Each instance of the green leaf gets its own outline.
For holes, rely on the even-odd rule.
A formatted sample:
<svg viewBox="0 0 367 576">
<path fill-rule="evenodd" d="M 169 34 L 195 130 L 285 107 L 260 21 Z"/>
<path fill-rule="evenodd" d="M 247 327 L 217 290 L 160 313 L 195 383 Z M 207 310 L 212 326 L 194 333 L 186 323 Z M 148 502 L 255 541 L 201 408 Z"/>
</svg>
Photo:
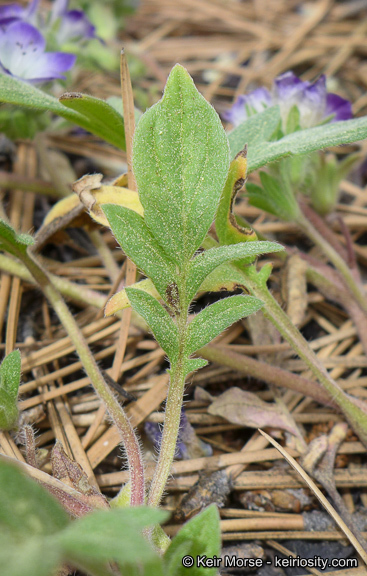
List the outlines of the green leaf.
<svg viewBox="0 0 367 576">
<path fill-rule="evenodd" d="M 145 507 L 103 511 L 98 511 L 72 522 L 58 503 L 45 489 L 22 473 L 17 466 L 8 463 L 0 457 L 0 560 L 1 572 L 9 576 L 48 576 L 55 573 L 62 561 L 74 564 L 92 576 L 108 576 L 112 573 L 106 564 L 114 560 L 124 567 L 128 567 L 126 573 L 142 576 L 163 576 L 162 560 L 143 535 L 143 529 L 166 520 L 168 514 L 160 510 Z"/>
<path fill-rule="evenodd" d="M 6 391 L 11 398 L 16 400 L 18 396 L 19 385 L 20 381 L 21 371 L 21 358 L 19 350 L 14 350 L 5 357 L 1 364 L 0 369 L 0 388 Z"/>
<path fill-rule="evenodd" d="M 260 254 L 276 252 L 284 250 L 284 247 L 276 243 L 257 241 L 255 242 L 247 242 L 214 248 L 205 251 L 199 254 L 190 262 L 187 284 L 187 297 L 191 300 L 195 295 L 207 276 L 217 267 L 225 262 L 239 260 L 250 257 L 255 257 Z"/>
<path fill-rule="evenodd" d="M 191 78 L 183 67 L 176 65 L 169 76 L 163 98 L 142 116 L 135 132 L 133 165 L 147 225 L 169 257 L 174 259 L 180 266 L 192 256 L 201 243 L 213 220 L 228 171 L 229 161 L 228 141 L 216 112 L 197 91 Z"/>
<path fill-rule="evenodd" d="M 276 178 L 265 172 L 260 172 L 260 177 L 263 188 L 252 183 L 247 184 L 246 188 L 249 198 L 250 204 L 277 216 L 282 219 L 288 221 L 295 221 L 299 214 L 299 207 L 295 198 L 284 179 L 281 184 Z"/>
<path fill-rule="evenodd" d="M 0 366 L 0 430 L 11 430 L 16 427 L 18 420 L 18 408 L 17 403 L 21 372 L 21 359 L 19 350 L 15 350 L 7 355 Z"/>
<path fill-rule="evenodd" d="M 61 564 L 61 550 L 57 544 L 51 539 L 33 537 L 30 532 L 28 540 L 21 540 L 12 534 L 0 533 L 0 557 L 1 573 L 7 576 L 48 576 L 55 573 L 55 569 Z"/>
<path fill-rule="evenodd" d="M 44 130 L 49 126 L 51 119 L 49 115 L 44 114 L 44 112 L 31 109 L 21 109 L 18 107 L 10 105 L 0 105 L 0 132 L 5 134 L 10 140 L 23 139 L 33 139 L 36 133 Z"/>
<path fill-rule="evenodd" d="M 289 134 L 297 131 L 300 130 L 300 113 L 299 109 L 297 105 L 293 105 L 289 111 L 286 123 L 286 131 L 285 129 L 286 134 Z"/>
<path fill-rule="evenodd" d="M 155 567 L 159 558 L 156 552 L 144 537 L 142 532 L 144 528 L 162 522 L 167 519 L 168 515 L 165 511 L 144 507 L 133 507 L 135 508 L 117 509 L 106 511 L 97 511 L 74 522 L 56 537 L 68 560 L 76 562 L 82 566 L 84 559 L 95 560 L 99 562 L 115 561 L 124 566 L 131 564 L 140 564 L 145 565 L 152 563 Z"/>
<path fill-rule="evenodd" d="M 53 534 L 65 527 L 69 524 L 69 519 L 66 513 L 52 496 L 41 486 L 29 478 L 14 465 L 6 462 L 0 458 L 0 532 L 10 533 L 24 538 L 30 535 L 34 537 Z"/>
<path fill-rule="evenodd" d="M 51 497 L 47 491 L 20 471 L 17 466 L 4 461 L 0 458 L 0 560 L 1 572 L 7 576 L 49 576 L 59 564 L 61 559 L 61 549 L 53 539 L 57 531 L 67 526 L 70 522 L 67 515 L 55 499 Z"/>
<path fill-rule="evenodd" d="M 191 322 L 188 327 L 188 333 L 186 351 L 187 355 L 192 354 L 207 344 L 235 322 L 259 310 L 263 305 L 262 301 L 251 296 L 236 295 L 219 301 L 209 306 L 200 312 Z"/>
<path fill-rule="evenodd" d="M 194 372 L 208 365 L 208 361 L 202 358 L 195 358 L 193 359 L 186 359 L 185 362 L 185 368 L 184 368 L 186 375 L 192 372 Z"/>
<path fill-rule="evenodd" d="M 121 149 L 125 150 L 125 142 L 122 117 L 110 106 L 106 102 L 82 94 L 78 104 L 68 102 L 70 108 L 62 103 L 56 98 L 38 89 L 32 85 L 15 79 L 7 75 L 0 74 L 0 102 L 12 104 L 23 107 L 28 108 L 52 112 L 102 138 L 107 142 Z M 74 105 L 76 109 L 72 109 Z"/>
<path fill-rule="evenodd" d="M 231 152 L 231 159 L 246 146 L 247 143 L 248 150 L 270 140 L 281 121 L 280 110 L 278 105 L 267 109 L 261 112 L 251 116 L 228 134 L 228 138 Z"/>
<path fill-rule="evenodd" d="M 168 313 L 158 301 L 154 297 L 147 293 L 135 288 L 126 288 L 126 293 L 134 310 L 143 317 L 151 329 L 155 338 L 164 351 L 165 351 L 171 362 L 175 360 L 178 352 L 178 330 L 176 325 Z"/>
<path fill-rule="evenodd" d="M 365 117 L 339 122 L 331 123 L 303 130 L 290 134 L 279 140 L 274 142 L 264 142 L 258 145 L 253 146 L 248 149 L 248 172 L 251 172 L 269 163 L 286 156 L 303 154 L 307 154 L 311 152 L 333 146 L 350 143 L 362 140 L 367 137 L 367 117 Z M 234 149 L 231 154 L 236 155 Z"/>
<path fill-rule="evenodd" d="M 105 101 L 85 94 L 77 93 L 65 93 L 58 99 L 64 106 L 78 113 L 87 118 L 90 123 L 93 127 L 93 133 L 97 134 L 106 141 L 121 149 L 125 149 L 125 136 L 124 121 L 122 115 L 118 113 L 115 108 Z"/>
<path fill-rule="evenodd" d="M 122 117 L 124 116 L 123 111 L 123 105 L 121 96 L 110 96 L 106 101 L 109 105 L 113 107 Z M 142 111 L 135 107 L 134 109 L 135 123 L 137 125 L 142 115 Z"/>
<path fill-rule="evenodd" d="M 16 256 L 19 256 L 19 253 L 24 254 L 30 245 L 34 244 L 34 240 L 30 235 L 21 233 L 21 234 L 16 233 L 12 226 L 3 220 L 0 219 L 0 249 L 8 252 Z"/>
<path fill-rule="evenodd" d="M 175 279 L 175 267 L 163 251 L 155 239 L 146 225 L 145 220 L 140 215 L 133 211 L 124 207 L 110 204 L 103 204 L 102 208 L 110 224 L 112 230 L 117 240 L 126 254 L 145 274 L 151 278 L 156 288 L 161 295 L 163 299 L 167 300 L 166 290 L 168 285 L 172 284 Z"/>
<path fill-rule="evenodd" d="M 182 559 L 190 553 L 193 543 L 193 541 L 188 539 L 179 543 L 175 546 L 170 545 L 171 551 L 169 555 L 167 551 L 166 553 L 164 561 L 165 574 L 168 576 L 179 576 L 182 572 Z M 190 567 L 190 574 L 192 570 Z"/>
<path fill-rule="evenodd" d="M 236 266 L 227 262 L 222 264 L 213 270 L 203 281 L 198 290 L 199 293 L 204 292 L 216 292 L 225 291 L 232 292 L 239 288 L 245 289 L 245 278 L 243 272 Z"/>
<path fill-rule="evenodd" d="M 0 388 L 0 430 L 11 430 L 15 428 L 17 424 L 19 414 L 17 404 L 17 400 L 15 400 L 4 390 Z"/>
<path fill-rule="evenodd" d="M 339 163 L 334 155 L 327 155 L 318 154 L 317 159 L 314 163 L 313 170 L 313 182 L 305 188 L 310 192 L 313 207 L 320 215 L 325 215 L 334 209 L 339 197 L 340 181 L 347 175 L 354 165 L 360 158 L 360 154 L 351 154 Z"/>
<path fill-rule="evenodd" d="M 188 572 L 193 576 L 215 576 L 218 572 L 218 568 L 196 567 L 196 560 L 198 556 L 206 556 L 210 558 L 218 557 L 220 553 L 220 532 L 219 515 L 217 507 L 213 504 L 191 519 L 184 525 L 172 541 L 164 556 L 164 564 L 170 571 L 166 570 L 166 573 L 173 576 L 187 576 Z M 182 556 L 180 555 L 183 551 L 194 558 L 194 565 L 189 570 L 182 565 Z"/>
</svg>

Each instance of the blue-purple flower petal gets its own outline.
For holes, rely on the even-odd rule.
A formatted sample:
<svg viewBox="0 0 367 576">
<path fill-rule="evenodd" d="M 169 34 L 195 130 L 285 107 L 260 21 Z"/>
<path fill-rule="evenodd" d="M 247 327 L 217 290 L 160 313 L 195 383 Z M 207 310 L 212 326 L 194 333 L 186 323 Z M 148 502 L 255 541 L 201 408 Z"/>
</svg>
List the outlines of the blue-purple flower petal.
<svg viewBox="0 0 367 576">
<path fill-rule="evenodd" d="M 0 7 L 0 27 L 3 28 L 9 24 L 18 20 L 28 21 L 30 23 L 34 24 L 35 16 L 40 0 L 33 0 L 27 5 L 29 6 L 24 7 L 16 3 L 12 4 L 7 4 Z"/>
<path fill-rule="evenodd" d="M 336 94 L 332 93 L 327 93 L 326 104 L 325 117 L 333 115 L 331 122 L 343 121 L 351 119 L 353 116 L 352 111 L 352 107 L 351 102 L 343 98 Z"/>
<path fill-rule="evenodd" d="M 261 112 L 266 108 L 271 105 L 271 96 L 268 90 L 264 87 L 260 87 L 246 95 L 240 95 L 230 110 L 224 112 L 222 115 L 224 119 L 230 122 L 235 126 L 237 126 L 246 120 L 252 114 Z"/>
<path fill-rule="evenodd" d="M 95 32 L 95 28 L 82 10 L 72 10 L 66 12 L 61 16 L 60 25 L 57 34 L 57 38 L 60 45 L 73 40 L 92 38 L 96 37 Z"/>
<path fill-rule="evenodd" d="M 307 87 L 308 83 L 304 82 L 297 77 L 293 72 L 289 71 L 279 76 L 274 80 L 273 87 L 273 96 L 276 100 L 280 101 L 285 100 L 292 99 L 298 95 L 303 89 Z"/>
<path fill-rule="evenodd" d="M 33 83 L 45 82 L 50 80 L 64 78 L 63 73 L 70 69 L 75 62 L 76 56 L 60 52 L 55 52 L 45 53 L 45 40 L 40 32 L 29 23 L 21 21 L 16 21 L 8 25 L 5 30 L 0 29 L 0 65 L 3 72 L 17 78 Z"/>
<path fill-rule="evenodd" d="M 300 126 L 303 129 L 319 125 L 325 119 L 332 116 L 331 122 L 347 120 L 352 117 L 351 103 L 335 94 L 327 94 L 326 78 L 323 74 L 313 83 L 303 81 L 290 71 L 281 75 L 274 80 L 271 92 L 264 88 L 259 88 L 246 95 L 240 95 L 230 109 L 222 114 L 224 119 L 237 126 L 247 119 L 251 114 L 263 111 L 264 108 L 279 104 L 282 121 L 283 132 L 286 132 L 289 113 L 296 106 L 299 112 Z"/>
<path fill-rule="evenodd" d="M 64 73 L 72 68 L 76 60 L 76 55 L 62 52 L 48 52 L 50 53 L 45 53 L 41 56 L 37 65 L 33 67 L 32 74 L 32 78 L 28 78 L 30 82 L 35 83 L 44 82 L 56 79 L 65 79 Z"/>
<path fill-rule="evenodd" d="M 4 25 L 7 25 L 17 20 L 22 19 L 24 11 L 23 7 L 18 4 L 8 4 L 6 5 L 0 6 L 0 27 L 4 27 Z"/>
<path fill-rule="evenodd" d="M 247 119 L 247 114 L 245 106 L 246 96 L 244 95 L 239 95 L 236 100 L 230 109 L 223 112 L 222 115 L 223 119 L 231 123 L 235 126 L 237 126 Z"/>
<path fill-rule="evenodd" d="M 325 76 L 321 76 L 315 83 L 311 84 L 310 82 L 301 80 L 292 72 L 287 72 L 274 80 L 273 91 L 274 104 L 279 104 L 284 129 L 287 124 L 287 118 L 292 107 L 297 106 L 300 113 L 300 124 L 301 128 L 307 128 L 319 124 L 322 120 L 325 114 L 326 102 L 326 81 Z"/>
<path fill-rule="evenodd" d="M 325 116 L 326 102 L 327 91 L 326 88 L 326 78 L 323 74 L 317 81 L 312 84 L 308 84 L 300 94 L 299 99 L 296 103 L 300 112 L 300 122 L 301 128 L 307 128 L 318 125 Z"/>
</svg>

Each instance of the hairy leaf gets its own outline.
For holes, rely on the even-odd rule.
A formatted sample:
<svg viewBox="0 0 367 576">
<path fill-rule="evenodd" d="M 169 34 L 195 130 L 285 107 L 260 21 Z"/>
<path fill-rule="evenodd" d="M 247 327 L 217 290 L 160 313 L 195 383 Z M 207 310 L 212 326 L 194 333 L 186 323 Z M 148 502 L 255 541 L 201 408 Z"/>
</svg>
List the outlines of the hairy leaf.
<svg viewBox="0 0 367 576">
<path fill-rule="evenodd" d="M 108 301 L 105 307 L 104 313 L 106 317 L 115 314 L 119 311 L 124 309 L 130 307 L 130 303 L 126 293 L 125 288 L 112 296 Z M 142 291 L 146 292 L 151 295 L 156 299 L 159 300 L 160 296 L 151 280 L 148 278 L 144 279 L 131 285 L 130 288 L 135 288 Z"/>
<path fill-rule="evenodd" d="M 52 538 L 40 537 L 35 537 L 30 533 L 26 540 L 21 539 L 13 534 L 0 532 L 0 557 L 1 573 L 7 576 L 48 576 L 55 573 L 56 568 L 61 564 L 62 552 L 59 546 L 54 542 Z"/>
<path fill-rule="evenodd" d="M 123 127 L 123 119 L 113 107 L 101 100 L 94 99 L 92 104 L 92 97 L 82 94 L 83 104 L 80 111 L 69 108 L 54 97 L 25 82 L 17 80 L 7 75 L 0 74 L 0 102 L 12 104 L 22 107 L 52 112 L 102 138 L 107 142 L 121 149 L 125 150 L 125 141 Z M 106 121 L 106 125 L 101 121 L 102 117 Z M 89 110 L 85 104 L 88 101 L 89 105 Z"/>
<path fill-rule="evenodd" d="M 16 427 L 18 419 L 18 414 L 17 399 L 12 398 L 5 390 L 0 388 L 0 430 L 11 430 Z"/>
<path fill-rule="evenodd" d="M 166 253 L 180 265 L 191 256 L 200 245 L 213 220 L 222 189 L 226 180 L 229 163 L 228 141 L 218 116 L 214 110 L 197 91 L 190 76 L 185 69 L 178 65 L 173 68 L 168 80 L 163 98 L 145 113 L 140 120 L 135 133 L 133 162 L 135 175 L 147 225 Z"/>
<path fill-rule="evenodd" d="M 103 204 L 103 210 L 108 220 L 112 230 L 117 240 L 126 254 L 146 275 L 150 277 L 161 296 L 166 300 L 166 287 L 175 281 L 175 272 L 174 265 L 167 255 L 163 251 L 155 239 L 146 225 L 144 218 L 135 212 L 124 207 L 110 204 Z"/>
<path fill-rule="evenodd" d="M 345 121 L 326 124 L 292 133 L 277 141 L 271 142 L 264 142 L 248 148 L 248 172 L 251 172 L 269 163 L 286 156 L 305 154 L 332 146 L 337 146 L 343 144 L 351 143 L 365 139 L 367 136 L 367 116 L 359 118 Z"/>
<path fill-rule="evenodd" d="M 9 464 L 0 458 L 0 532 L 3 530 L 10 533 L 24 536 L 29 534 L 33 537 L 40 535 L 50 535 L 67 526 L 69 522 L 68 516 L 53 497 L 43 488 L 20 471 L 15 465 Z"/>
<path fill-rule="evenodd" d="M 187 522 L 174 538 L 171 543 L 164 556 L 164 563 L 170 576 L 187 576 L 188 568 L 183 566 L 181 553 L 194 557 L 194 565 L 190 569 L 191 576 L 214 576 L 218 572 L 217 568 L 196 567 L 196 560 L 197 556 L 205 556 L 212 558 L 220 554 L 220 532 L 219 515 L 217 507 L 213 504 L 195 516 Z"/>
<path fill-rule="evenodd" d="M 257 147 L 264 142 L 268 142 L 276 130 L 281 121 L 279 106 L 274 106 L 250 117 L 229 133 L 228 136 L 232 158 L 247 145 L 249 150 L 252 148 Z"/>
<path fill-rule="evenodd" d="M 113 144 L 120 149 L 125 149 L 125 137 L 124 120 L 121 114 L 118 113 L 115 108 L 105 101 L 95 97 L 86 94 L 76 93 L 64 93 L 58 100 L 67 108 L 73 110 L 85 117 L 89 122 L 93 128 L 93 132 L 97 134 L 107 141 Z"/>
<path fill-rule="evenodd" d="M 299 213 L 299 207 L 296 200 L 289 187 L 283 181 L 283 188 L 278 180 L 269 174 L 264 172 L 260 172 L 262 187 L 252 183 L 247 184 L 247 191 L 250 203 L 251 204 L 279 217 L 287 221 L 292 221 L 296 220 Z"/>
<path fill-rule="evenodd" d="M 126 288 L 126 293 L 133 309 L 141 315 L 150 327 L 157 341 L 172 362 L 176 358 L 178 351 L 178 330 L 176 325 L 168 313 L 158 301 L 152 296 L 144 291 L 133 288 Z"/>
<path fill-rule="evenodd" d="M 187 284 L 187 297 L 191 300 L 195 295 L 197 291 L 206 278 L 215 268 L 224 263 L 250 257 L 255 257 L 261 254 L 281 251 L 285 249 L 280 244 L 269 242 L 258 241 L 252 242 L 236 244 L 209 249 L 197 255 L 190 263 Z"/>
<path fill-rule="evenodd" d="M 57 538 L 69 560 L 76 561 L 82 565 L 85 558 L 100 561 L 115 561 L 124 566 L 130 563 L 135 564 L 141 563 L 146 565 L 150 562 L 156 563 L 159 559 L 156 552 L 145 539 L 142 532 L 144 528 L 164 521 L 169 516 L 165 511 L 144 507 L 136 507 L 132 508 L 118 509 L 106 511 L 97 511 L 73 523 L 65 530 L 59 534 Z"/>
<path fill-rule="evenodd" d="M 189 325 L 186 352 L 189 356 L 207 344 L 235 322 L 259 310 L 263 305 L 262 301 L 251 296 L 236 295 L 219 301 L 209 306 L 200 312 L 192 321 Z"/>
<path fill-rule="evenodd" d="M 213 270 L 204 280 L 200 286 L 198 292 L 218 292 L 222 291 L 233 292 L 239 288 L 241 288 L 246 291 L 245 285 L 246 283 L 246 279 L 242 271 L 240 271 L 238 267 L 233 264 L 227 262 L 222 264 Z"/>
<path fill-rule="evenodd" d="M 8 252 L 16 256 L 20 254 L 25 253 L 28 247 L 34 243 L 33 239 L 30 235 L 21 233 L 20 235 L 13 229 L 11 225 L 4 221 L 0 219 L 0 249 Z"/>
<path fill-rule="evenodd" d="M 56 573 L 62 562 L 71 563 L 92 576 L 108 576 L 113 574 L 107 564 L 113 561 L 118 562 L 128 574 L 140 576 L 163 576 L 162 561 L 156 552 L 143 536 L 143 529 L 166 520 L 168 516 L 166 512 L 146 507 L 137 507 L 133 509 L 98 511 L 71 522 L 67 514 L 45 489 L 20 471 L 16 465 L 10 464 L 0 456 L 0 560 L 1 572 L 9 576 L 47 576 Z"/>
<path fill-rule="evenodd" d="M 185 360 L 185 371 L 186 375 L 190 373 L 200 369 L 208 365 L 208 361 L 202 358 L 196 358 L 190 359 L 190 358 Z"/>
<path fill-rule="evenodd" d="M 19 350 L 14 350 L 5 357 L 1 364 L 0 369 L 0 389 L 5 390 L 10 397 L 17 400 L 21 373 L 21 358 Z"/>
</svg>

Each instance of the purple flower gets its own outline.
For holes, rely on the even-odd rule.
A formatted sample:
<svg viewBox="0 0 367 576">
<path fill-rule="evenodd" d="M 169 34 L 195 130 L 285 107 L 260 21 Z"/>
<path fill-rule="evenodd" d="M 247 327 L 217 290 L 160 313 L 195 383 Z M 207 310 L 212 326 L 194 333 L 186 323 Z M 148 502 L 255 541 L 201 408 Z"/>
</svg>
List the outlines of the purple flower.
<svg viewBox="0 0 367 576">
<path fill-rule="evenodd" d="M 272 99 L 268 90 L 264 87 L 260 87 L 246 95 L 240 95 L 230 110 L 223 113 L 223 118 L 236 126 L 241 123 L 250 116 L 259 112 L 261 112 L 266 108 L 272 105 Z"/>
<path fill-rule="evenodd" d="M 14 77 L 30 83 L 38 83 L 45 82 L 56 79 L 62 79 L 66 77 L 62 74 L 73 66 L 75 62 L 76 56 L 70 54 L 59 52 L 45 52 L 46 43 L 43 37 L 38 30 L 26 22 L 20 21 L 15 21 L 10 24 L 4 30 L 0 28 L 0 72 Z"/>
<path fill-rule="evenodd" d="M 300 125 L 302 129 L 318 125 L 324 120 L 332 116 L 331 122 L 346 120 L 352 117 L 351 103 L 336 94 L 327 93 L 326 84 L 326 78 L 323 74 L 313 83 L 299 79 L 293 72 L 287 72 L 275 79 L 270 93 L 264 88 L 260 88 L 245 96 L 240 96 L 231 109 L 223 117 L 230 121 L 236 126 L 245 120 L 252 113 L 256 113 L 269 106 L 279 105 L 282 120 L 283 130 L 285 130 L 289 113 L 294 106 L 298 108 L 300 119 Z"/>
<path fill-rule="evenodd" d="M 39 0 L 32 0 L 26 8 L 24 8 L 18 4 L 11 4 L 0 7 L 0 27 L 4 29 L 9 24 L 16 21 L 25 21 L 34 25 L 40 24 L 42 30 L 52 28 L 56 22 L 54 34 L 56 41 L 60 46 L 68 42 L 83 39 L 90 39 L 96 37 L 95 28 L 82 10 L 68 10 L 69 0 L 55 0 L 52 6 L 52 10 L 46 25 L 37 14 L 37 9 L 39 4 Z"/>
<path fill-rule="evenodd" d="M 319 124 L 325 116 L 326 102 L 326 77 L 323 75 L 313 84 L 301 80 L 291 72 L 287 72 L 274 80 L 272 92 L 274 105 L 279 103 L 283 126 L 286 126 L 287 119 L 290 111 L 293 106 L 297 106 L 300 114 L 300 124 L 301 128 L 307 128 Z"/>
<path fill-rule="evenodd" d="M 60 21 L 56 33 L 56 38 L 59 44 L 60 45 L 80 39 L 96 38 L 95 28 L 82 10 L 68 10 L 69 0 L 55 0 L 52 8 L 51 19 L 51 24 L 58 20 Z"/>
<path fill-rule="evenodd" d="M 348 120 L 352 118 L 352 109 L 351 102 L 343 98 L 336 94 L 332 93 L 328 93 L 326 99 L 326 103 L 325 116 L 327 117 L 331 115 L 334 115 L 331 121 L 334 122 Z"/>
<path fill-rule="evenodd" d="M 39 0 L 32 0 L 26 8 L 16 3 L 12 4 L 7 4 L 0 7 L 0 27 L 3 28 L 7 25 L 15 21 L 20 20 L 26 21 L 34 23 L 34 17 L 38 7 Z"/>
</svg>

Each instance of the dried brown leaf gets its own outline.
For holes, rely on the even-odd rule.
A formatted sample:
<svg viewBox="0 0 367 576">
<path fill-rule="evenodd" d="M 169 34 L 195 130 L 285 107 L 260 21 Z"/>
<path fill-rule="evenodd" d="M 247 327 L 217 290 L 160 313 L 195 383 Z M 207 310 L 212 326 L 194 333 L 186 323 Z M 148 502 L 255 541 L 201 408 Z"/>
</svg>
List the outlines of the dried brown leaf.
<svg viewBox="0 0 367 576">
<path fill-rule="evenodd" d="M 278 405 L 266 403 L 253 393 L 242 390 L 236 387 L 232 387 L 214 400 L 214 401 L 208 408 L 209 414 L 221 416 L 232 423 L 255 428 L 264 427 L 268 427 L 285 430 L 295 435 L 299 434 L 294 424 L 286 413 L 285 414 Z"/>
<path fill-rule="evenodd" d="M 288 258 L 287 263 L 286 275 L 287 277 L 286 285 L 287 301 L 287 314 L 295 325 L 298 326 L 303 323 L 307 309 L 308 300 L 307 299 L 307 278 L 306 280 L 307 263 L 301 259 L 299 255 L 295 254 Z"/>
<path fill-rule="evenodd" d="M 82 494 L 88 497 L 88 501 L 92 507 L 104 507 L 106 503 L 104 496 L 93 487 L 89 483 L 87 475 L 82 468 L 77 462 L 70 459 L 64 450 L 62 445 L 58 440 L 56 443 L 52 451 L 51 458 L 52 469 L 54 477 L 61 481 L 65 484 L 75 489 Z"/>
</svg>

